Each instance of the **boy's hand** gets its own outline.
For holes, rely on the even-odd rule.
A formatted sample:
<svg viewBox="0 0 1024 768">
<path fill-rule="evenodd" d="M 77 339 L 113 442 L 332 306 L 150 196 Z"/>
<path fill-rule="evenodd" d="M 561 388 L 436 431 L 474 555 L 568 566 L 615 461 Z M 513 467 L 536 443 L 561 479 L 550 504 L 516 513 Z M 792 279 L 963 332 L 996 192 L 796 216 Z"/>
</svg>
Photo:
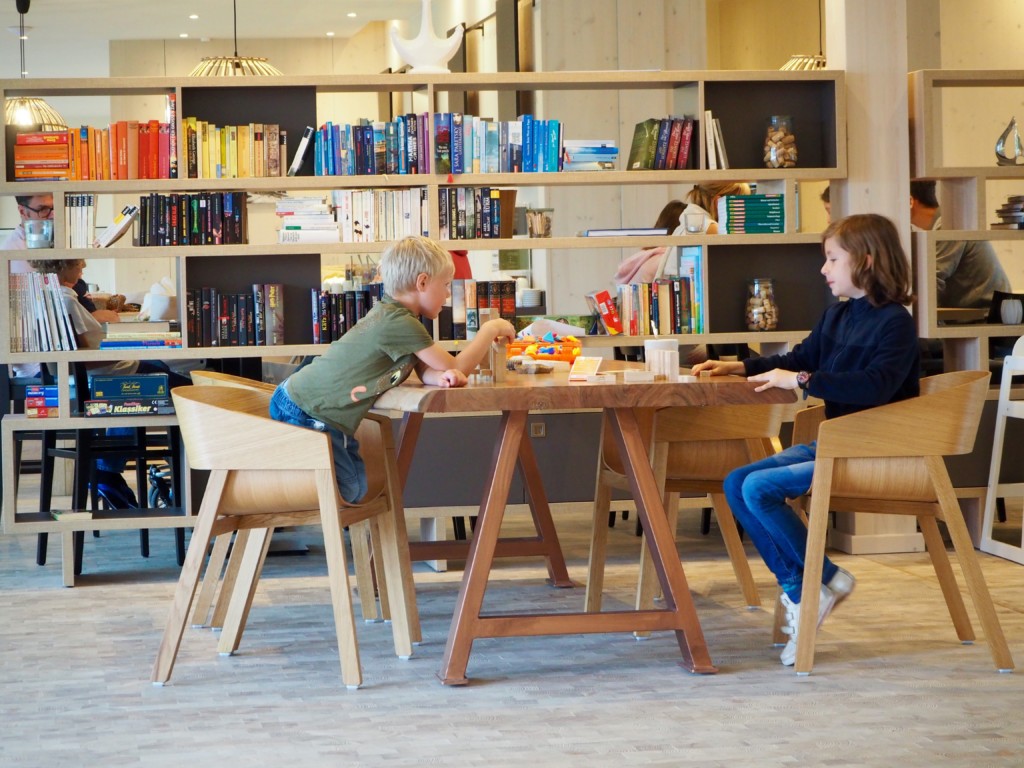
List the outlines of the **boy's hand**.
<svg viewBox="0 0 1024 768">
<path fill-rule="evenodd" d="M 504 339 L 506 343 L 514 341 L 516 333 L 514 327 L 508 320 L 502 319 L 494 319 L 487 321 L 484 325 L 484 332 L 486 336 L 490 336 L 495 342 Z"/>
<path fill-rule="evenodd" d="M 436 385 L 443 388 L 450 388 L 467 386 L 468 380 L 467 376 L 457 369 L 449 369 L 438 374 Z"/>
<path fill-rule="evenodd" d="M 708 371 L 713 375 L 743 374 L 745 370 L 742 362 L 733 361 L 707 360 L 693 366 L 691 370 L 691 375 L 698 375 L 703 371 Z"/>
</svg>

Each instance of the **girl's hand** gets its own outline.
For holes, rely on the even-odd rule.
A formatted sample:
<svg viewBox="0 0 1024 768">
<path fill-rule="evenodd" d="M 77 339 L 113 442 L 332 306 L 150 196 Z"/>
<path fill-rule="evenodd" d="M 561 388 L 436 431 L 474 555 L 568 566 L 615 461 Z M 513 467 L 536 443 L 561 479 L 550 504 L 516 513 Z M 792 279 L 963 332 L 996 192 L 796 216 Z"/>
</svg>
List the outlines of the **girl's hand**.
<svg viewBox="0 0 1024 768">
<path fill-rule="evenodd" d="M 760 392 L 770 388 L 779 388 L 792 390 L 797 388 L 797 372 L 780 369 L 774 369 L 768 372 L 748 377 L 748 381 L 757 382 L 763 382 L 760 386 L 756 387 L 755 391 Z"/>
</svg>

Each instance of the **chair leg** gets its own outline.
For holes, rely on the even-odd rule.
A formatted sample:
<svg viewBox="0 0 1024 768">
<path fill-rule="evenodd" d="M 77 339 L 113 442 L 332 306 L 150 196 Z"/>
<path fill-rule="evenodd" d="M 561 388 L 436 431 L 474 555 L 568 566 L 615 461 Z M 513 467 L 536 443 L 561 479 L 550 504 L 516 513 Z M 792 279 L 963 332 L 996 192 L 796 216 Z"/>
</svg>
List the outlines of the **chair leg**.
<svg viewBox="0 0 1024 768">
<path fill-rule="evenodd" d="M 935 572 L 958 637 L 962 643 L 975 641 L 975 635 L 946 551 L 946 546 L 939 531 L 935 518 L 929 515 L 919 515 L 917 519 Z"/>
<path fill-rule="evenodd" d="M 607 552 L 608 530 L 606 523 L 608 519 L 611 500 L 611 486 L 602 482 L 599 469 L 596 488 L 591 531 L 591 538 L 585 599 L 585 611 L 590 612 L 600 612 L 602 603 L 605 566 Z"/>
<path fill-rule="evenodd" d="M 250 534 L 250 529 L 244 529 L 236 532 L 231 551 L 214 607 L 213 614 L 210 620 L 210 628 L 215 629 L 221 629 L 224 625 L 226 615 L 230 604 L 230 600 L 235 588 L 242 559 Z"/>
<path fill-rule="evenodd" d="M 375 531 L 373 536 L 376 568 L 381 584 L 382 607 L 386 599 L 391 617 L 393 639 L 396 655 L 403 659 L 408 659 L 412 654 L 412 645 L 409 613 L 402 570 L 402 550 L 394 508 L 390 506 L 387 510 L 373 519 Z M 404 516 L 404 509 L 399 505 L 398 512 Z"/>
<path fill-rule="evenodd" d="M 230 655 L 236 652 L 245 628 L 263 566 L 273 533 L 273 528 L 257 528 L 250 530 L 250 535 L 241 556 L 236 582 L 232 591 L 228 594 L 222 588 L 221 601 L 227 600 L 227 610 L 218 644 L 218 652 L 223 655 Z"/>
<path fill-rule="evenodd" d="M 358 687 L 362 682 L 361 671 L 343 535 L 339 517 L 336 483 L 332 470 L 315 470 L 321 510 L 321 518 L 332 601 L 343 682 L 350 687 Z"/>
<path fill-rule="evenodd" d="M 180 576 L 151 677 L 152 682 L 161 684 L 166 682 L 171 674 L 189 614 L 191 604 L 199 579 L 200 570 L 212 537 L 212 530 L 216 515 L 216 510 L 225 485 L 227 471 L 216 470 L 211 473 L 196 522 L 186 560 Z"/>
<path fill-rule="evenodd" d="M 748 608 L 758 608 L 762 605 L 757 587 L 751 572 L 744 548 L 740 538 L 736 523 L 724 494 L 711 493 L 713 505 L 726 548 L 736 577 Z"/>
<path fill-rule="evenodd" d="M 381 537 L 382 535 L 377 518 L 372 518 L 366 522 L 369 528 L 369 540 L 371 548 L 371 571 L 373 578 L 373 590 L 379 601 L 380 613 L 381 618 L 385 621 L 391 621 L 391 611 L 386 580 L 387 575 L 383 567 L 383 554 Z"/>
<path fill-rule="evenodd" d="M 232 536 L 231 532 L 216 536 L 208 558 L 206 570 L 198 593 L 195 597 L 191 621 L 193 627 L 206 626 L 210 611 L 221 575 Z"/>
<path fill-rule="evenodd" d="M 139 529 L 140 547 L 140 553 L 142 557 L 149 558 L 150 554 L 150 550 L 149 529 Z"/>
<path fill-rule="evenodd" d="M 48 534 L 44 532 L 37 534 L 36 563 L 37 561 L 37 565 L 42 566 L 46 564 L 48 543 Z"/>
<path fill-rule="evenodd" d="M 831 495 L 832 477 L 835 462 L 833 458 L 817 456 L 812 484 L 811 508 L 808 525 L 808 536 L 805 550 L 804 569 L 799 627 L 794 628 L 797 632 L 797 655 L 794 668 L 798 675 L 808 675 L 813 665 L 817 631 L 817 620 L 820 597 L 820 591 L 829 517 L 828 510 Z"/>
<path fill-rule="evenodd" d="M 175 528 L 174 530 L 176 557 L 176 561 L 179 566 L 183 566 L 186 552 L 185 539 L 185 532 L 184 528 Z"/>
<path fill-rule="evenodd" d="M 52 498 L 54 467 L 54 458 L 49 451 L 56 447 L 56 432 L 49 430 L 43 430 L 41 434 L 40 485 L 40 498 L 39 507 L 40 511 L 46 511 L 52 509 Z M 36 560 L 38 566 L 46 565 L 48 541 L 48 534 L 44 532 L 37 535 L 37 545 Z"/>
<path fill-rule="evenodd" d="M 959 560 L 966 583 L 987 640 L 993 660 L 998 671 L 1010 671 L 1015 667 L 993 603 L 949 478 L 942 457 L 925 457 L 926 466 L 935 485 L 940 508 Z"/>
<path fill-rule="evenodd" d="M 349 536 L 352 549 L 357 588 L 359 595 L 362 616 L 364 621 L 377 621 L 382 620 L 377 606 L 376 588 L 374 583 L 369 541 L 370 531 L 368 522 L 363 521 L 349 526 Z"/>
</svg>

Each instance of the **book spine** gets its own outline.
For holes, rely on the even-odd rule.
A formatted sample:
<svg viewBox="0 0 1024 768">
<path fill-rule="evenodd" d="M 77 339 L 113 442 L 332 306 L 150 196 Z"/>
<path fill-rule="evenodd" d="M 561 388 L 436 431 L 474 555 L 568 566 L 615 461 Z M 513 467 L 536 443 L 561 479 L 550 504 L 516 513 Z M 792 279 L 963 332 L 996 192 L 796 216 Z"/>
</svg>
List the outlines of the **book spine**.
<svg viewBox="0 0 1024 768">
<path fill-rule="evenodd" d="M 284 298 L 283 294 L 284 286 L 279 283 L 269 283 L 264 285 L 264 293 L 265 307 L 264 316 L 266 327 L 266 344 L 271 345 L 281 345 L 285 344 L 284 323 Z"/>
</svg>

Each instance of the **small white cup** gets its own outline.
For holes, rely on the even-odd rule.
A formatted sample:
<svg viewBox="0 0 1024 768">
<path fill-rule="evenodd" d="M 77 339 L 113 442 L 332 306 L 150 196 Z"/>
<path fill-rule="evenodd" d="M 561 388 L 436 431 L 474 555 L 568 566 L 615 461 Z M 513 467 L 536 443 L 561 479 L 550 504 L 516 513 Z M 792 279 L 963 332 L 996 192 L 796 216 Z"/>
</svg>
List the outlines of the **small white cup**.
<svg viewBox="0 0 1024 768">
<path fill-rule="evenodd" d="M 24 222 L 24 227 L 26 247 L 30 249 L 43 248 L 53 248 L 53 221 L 48 219 L 29 219 Z"/>
<path fill-rule="evenodd" d="M 699 234 L 704 232 L 705 217 L 703 213 L 692 213 L 684 213 L 684 221 L 685 231 L 689 234 Z"/>
</svg>

